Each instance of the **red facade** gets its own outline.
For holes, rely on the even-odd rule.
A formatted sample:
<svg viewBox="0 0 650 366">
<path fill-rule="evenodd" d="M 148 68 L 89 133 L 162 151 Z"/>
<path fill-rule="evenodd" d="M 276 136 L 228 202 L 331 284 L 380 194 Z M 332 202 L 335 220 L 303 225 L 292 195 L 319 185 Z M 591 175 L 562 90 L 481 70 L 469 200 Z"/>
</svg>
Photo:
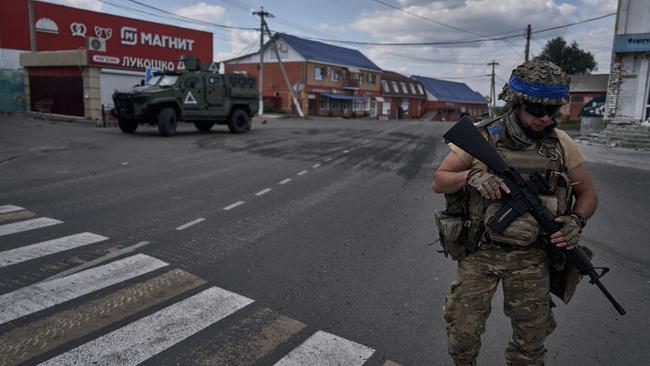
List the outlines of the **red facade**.
<svg viewBox="0 0 650 366">
<path fill-rule="evenodd" d="M 194 55 L 204 62 L 211 62 L 213 53 L 212 33 L 139 20 L 42 2 L 34 1 L 34 19 L 36 27 L 36 51 L 72 50 L 80 48 L 88 49 L 89 63 L 101 67 L 119 68 L 141 70 L 148 66 L 174 70 L 178 65 L 178 58 L 182 55 Z M 27 0 L 0 1 L 0 47 L 19 50 L 30 50 L 29 26 Z"/>
</svg>

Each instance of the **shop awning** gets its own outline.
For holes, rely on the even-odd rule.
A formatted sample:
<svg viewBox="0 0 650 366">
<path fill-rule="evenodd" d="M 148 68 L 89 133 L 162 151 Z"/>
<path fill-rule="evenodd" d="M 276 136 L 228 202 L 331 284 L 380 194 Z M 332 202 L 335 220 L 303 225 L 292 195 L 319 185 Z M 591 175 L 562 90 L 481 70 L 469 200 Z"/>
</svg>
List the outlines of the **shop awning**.
<svg viewBox="0 0 650 366">
<path fill-rule="evenodd" d="M 321 93 L 322 96 L 325 96 L 331 99 L 346 100 L 350 100 L 365 99 L 365 97 L 361 96 L 355 96 L 342 94 L 326 93 Z"/>
</svg>

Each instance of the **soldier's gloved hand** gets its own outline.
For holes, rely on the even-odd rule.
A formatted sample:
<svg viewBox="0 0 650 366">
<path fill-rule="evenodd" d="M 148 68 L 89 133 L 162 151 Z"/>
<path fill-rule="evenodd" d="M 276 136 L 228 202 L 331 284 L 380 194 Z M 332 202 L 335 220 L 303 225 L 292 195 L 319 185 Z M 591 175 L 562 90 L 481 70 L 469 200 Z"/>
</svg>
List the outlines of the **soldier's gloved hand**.
<svg viewBox="0 0 650 366">
<path fill-rule="evenodd" d="M 486 199 L 491 199 L 493 200 L 501 198 L 501 189 L 507 193 L 510 193 L 510 191 L 502 179 L 491 173 L 478 169 L 471 169 L 467 176 L 467 185 L 474 188 Z"/>
<path fill-rule="evenodd" d="M 556 232 L 551 235 L 551 242 L 558 247 L 569 249 L 573 249 L 577 246 L 580 239 L 582 228 L 577 218 L 570 216 L 559 216 L 554 220 L 558 223 L 562 225 L 559 231 Z"/>
</svg>

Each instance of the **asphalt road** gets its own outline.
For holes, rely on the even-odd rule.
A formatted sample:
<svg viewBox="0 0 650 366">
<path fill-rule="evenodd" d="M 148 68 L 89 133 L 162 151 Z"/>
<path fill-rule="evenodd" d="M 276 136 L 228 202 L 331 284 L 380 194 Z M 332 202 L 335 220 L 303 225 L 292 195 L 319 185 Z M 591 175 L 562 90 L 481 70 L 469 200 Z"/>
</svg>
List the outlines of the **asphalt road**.
<svg viewBox="0 0 650 366">
<path fill-rule="evenodd" d="M 36 364 L 54 358 L 51 364 L 86 363 L 90 354 L 103 362 L 182 365 L 205 364 L 242 365 L 313 364 L 314 353 L 324 355 L 334 364 L 401 365 L 449 365 L 441 306 L 455 273 L 455 263 L 436 252 L 432 210 L 442 206 L 442 198 L 430 191 L 431 173 L 448 151 L 440 136 L 451 125 L 440 122 L 401 121 L 268 119 L 266 124 L 255 123 L 250 133 L 235 136 L 221 126 L 206 135 L 185 124 L 174 138 L 160 138 L 154 128 L 142 128 L 134 135 L 124 135 L 116 128 L 96 128 L 88 124 L 44 121 L 21 116 L 0 116 L 0 311 L 0 365 L 19 363 Z M 548 365 L 645 365 L 648 358 L 650 279 L 647 232 L 650 171 L 601 163 L 614 160 L 591 156 L 586 164 L 600 193 L 600 208 L 585 230 L 585 243 L 597 253 L 593 263 L 613 268 L 602 280 L 629 313 L 621 318 L 595 287 L 583 282 L 570 306 L 560 304 L 555 312 L 560 326 L 547 342 Z M 503 353 L 510 334 L 509 320 L 502 315 L 502 295 L 497 292 L 479 360 L 482 365 L 503 365 Z M 87 231 L 106 239 L 51 254 L 39 246 L 30 258 L 8 263 L 27 246 Z M 17 229 L 19 223 L 39 218 L 59 220 L 37 229 Z"/>
</svg>

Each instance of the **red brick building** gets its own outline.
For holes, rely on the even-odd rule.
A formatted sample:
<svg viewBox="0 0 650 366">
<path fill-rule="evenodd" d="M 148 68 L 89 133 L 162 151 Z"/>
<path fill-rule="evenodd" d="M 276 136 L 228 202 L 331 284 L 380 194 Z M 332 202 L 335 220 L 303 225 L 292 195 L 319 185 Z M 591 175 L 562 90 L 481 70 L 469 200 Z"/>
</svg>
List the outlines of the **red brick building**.
<svg viewBox="0 0 650 366">
<path fill-rule="evenodd" d="M 427 96 L 426 108 L 427 112 L 433 112 L 432 120 L 456 121 L 464 114 L 466 114 L 476 118 L 489 112 L 487 100 L 479 93 L 473 90 L 463 83 L 425 77 L 419 76 L 412 76 L 412 78 L 419 81 L 425 89 Z"/>
<path fill-rule="evenodd" d="M 355 117 L 376 116 L 377 106 L 377 97 L 380 97 L 380 90 L 382 70 L 359 51 L 304 39 L 287 34 L 277 33 L 275 36 L 276 46 L 291 85 L 305 115 Z M 264 62 L 263 94 L 267 111 L 275 105 L 285 112 L 294 111 L 288 87 L 284 80 L 271 42 L 267 42 L 263 48 Z M 225 72 L 244 72 L 259 79 L 259 51 L 248 55 L 225 61 L 224 66 Z"/>
<path fill-rule="evenodd" d="M 413 119 L 420 118 L 425 110 L 426 98 L 426 94 L 422 85 L 419 81 L 407 77 L 398 73 L 385 70 L 382 75 L 381 86 L 381 95 L 382 99 L 378 105 L 380 118 L 393 119 Z"/>
</svg>

